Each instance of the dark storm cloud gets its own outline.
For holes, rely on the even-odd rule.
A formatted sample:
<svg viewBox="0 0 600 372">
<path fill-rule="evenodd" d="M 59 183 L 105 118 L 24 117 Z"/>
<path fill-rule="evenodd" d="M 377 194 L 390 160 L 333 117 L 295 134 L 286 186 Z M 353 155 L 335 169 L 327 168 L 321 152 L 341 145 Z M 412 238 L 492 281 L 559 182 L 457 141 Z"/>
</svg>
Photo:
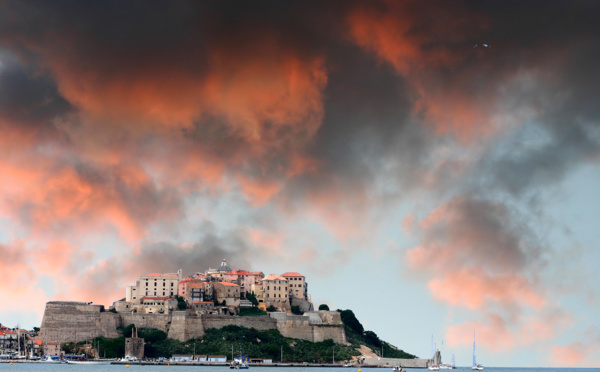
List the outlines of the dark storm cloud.
<svg viewBox="0 0 600 372">
<path fill-rule="evenodd" d="M 141 272 L 174 272 L 181 267 L 185 276 L 198 271 L 202 272 L 210 268 L 217 268 L 224 258 L 234 270 L 239 269 L 253 270 L 250 264 L 252 256 L 256 257 L 255 248 L 251 246 L 244 231 L 238 230 L 218 232 L 216 227 L 210 222 L 205 222 L 196 233 L 202 237 L 197 242 L 186 244 L 177 244 L 166 242 L 159 242 L 143 244 L 140 253 L 135 256 L 135 263 L 130 269 L 136 268 Z"/>
<path fill-rule="evenodd" d="M 117 157 L 125 157 L 147 171 L 154 159 L 148 161 L 148 142 L 166 153 L 180 147 L 190 151 L 170 159 L 184 170 L 186 158 L 201 158 L 220 169 L 256 181 L 274 181 L 285 203 L 301 205 L 314 192 L 322 193 L 321 201 L 343 188 L 349 200 L 365 198 L 352 212 L 360 212 L 375 199 L 396 197 L 421 188 L 428 173 L 437 184 L 426 186 L 445 192 L 449 184 L 463 182 L 453 163 L 432 164 L 431 159 L 438 145 L 457 139 L 466 149 L 483 137 L 496 135 L 488 120 L 503 97 L 501 87 L 521 72 L 544 70 L 540 77 L 554 76 L 555 82 L 542 87 L 568 93 L 565 100 L 540 112 L 537 119 L 553 140 L 520 159 L 490 156 L 479 161 L 471 178 L 485 177 L 484 191 L 499 187 L 517 193 L 533 185 L 560 179 L 572 163 L 584 161 L 598 151 L 597 140 L 588 135 L 597 127 L 598 108 L 593 104 L 600 85 L 591 60 L 598 59 L 598 37 L 594 21 L 596 2 L 560 3 L 483 3 L 479 2 L 437 3 L 435 8 L 419 2 L 238 2 L 117 2 L 88 3 L 73 1 L 51 2 L 9 2 L 0 16 L 0 43 L 17 54 L 36 73 L 30 76 L 13 68 L 3 70 L 6 87 L 15 87 L 16 94 L 2 97 L 7 104 L 0 107 L 20 113 L 39 102 L 48 102 L 44 116 L 61 116 L 70 105 L 98 116 L 79 125 L 75 131 L 64 125 L 84 158 L 87 143 L 107 142 L 105 152 L 126 148 Z M 109 175 L 99 176 L 106 166 L 83 162 L 76 170 L 86 182 L 112 190 L 127 207 L 132 219 L 146 221 L 160 209 L 177 211 L 183 197 L 179 189 L 163 190 L 148 180 L 138 189 Z M 291 91 L 306 79 L 311 80 L 299 95 L 263 103 L 245 98 Z M 538 106 L 535 98 L 548 93 L 536 90 L 510 92 L 524 97 L 517 104 Z M 291 77 L 286 86 L 270 86 L 269 75 Z M 178 121 L 190 123 L 158 130 L 145 121 L 162 120 L 166 127 Z M 210 107 L 195 111 L 207 98 L 209 107 L 226 101 L 222 110 L 210 111 Z M 488 42 L 493 48 L 484 51 L 471 48 L 474 42 Z M 312 165 L 298 170 L 290 169 L 300 159 Z M 242 123 L 250 111 L 257 123 Z M 294 102 L 280 113 L 276 109 L 290 101 Z M 222 97 L 234 91 L 229 102 Z"/>
<path fill-rule="evenodd" d="M 17 56 L 7 51 L 0 49 L 0 118 L 12 125 L 22 125 L 34 127 L 50 127 L 52 119 L 65 113 L 71 109 L 70 105 L 58 92 L 55 82 L 47 76 L 37 74 L 21 64 Z"/>
</svg>

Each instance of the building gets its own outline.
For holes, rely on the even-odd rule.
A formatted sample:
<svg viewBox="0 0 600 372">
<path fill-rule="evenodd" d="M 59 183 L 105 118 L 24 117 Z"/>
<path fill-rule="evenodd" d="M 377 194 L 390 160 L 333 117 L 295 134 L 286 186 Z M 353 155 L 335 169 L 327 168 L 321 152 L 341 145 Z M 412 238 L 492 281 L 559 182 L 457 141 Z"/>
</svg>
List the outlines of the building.
<svg viewBox="0 0 600 372">
<path fill-rule="evenodd" d="M 206 275 L 198 272 L 180 281 L 178 285 L 178 296 L 180 296 L 184 298 L 184 299 L 187 298 L 187 291 L 186 284 L 192 282 L 203 282 L 207 281 L 207 279 Z"/>
<path fill-rule="evenodd" d="M 226 281 L 238 284 L 240 287 L 240 292 L 243 297 L 246 294 L 244 293 L 251 292 L 252 285 L 258 281 L 263 279 L 265 275 L 261 272 L 249 272 L 245 270 L 235 270 L 223 275 L 223 281 Z"/>
<path fill-rule="evenodd" d="M 145 343 L 143 338 L 138 338 L 137 328 L 132 329 L 132 336 L 125 339 L 125 356 L 130 358 L 134 357 L 140 360 L 144 358 L 145 346 L 144 348 Z"/>
<path fill-rule="evenodd" d="M 260 294 L 257 294 L 257 300 L 264 303 L 266 307 L 273 306 L 284 311 L 290 310 L 289 297 L 289 287 L 288 280 L 282 276 L 274 274 L 270 274 L 261 281 L 261 287 Z"/>
<path fill-rule="evenodd" d="M 61 355 L 61 351 L 60 344 L 59 342 L 46 342 L 44 345 L 44 354 L 47 355 Z"/>
<path fill-rule="evenodd" d="M 220 265 L 217 269 L 213 269 L 209 268 L 205 273 L 207 278 L 213 280 L 220 281 L 223 279 L 223 275 L 228 273 L 232 271 L 231 266 L 230 268 L 227 264 L 226 259 L 223 259 Z"/>
<path fill-rule="evenodd" d="M 192 301 L 189 307 L 198 312 L 208 314 L 212 313 L 215 311 L 214 302 L 212 301 Z"/>
<path fill-rule="evenodd" d="M 147 297 L 143 297 L 140 305 L 134 307 L 138 313 L 154 314 L 168 314 L 178 309 L 178 302 L 176 298 L 170 297 L 153 297 L 149 296 Z"/>
<path fill-rule="evenodd" d="M 214 298 L 217 300 L 218 304 L 222 304 L 224 301 L 226 306 L 239 307 L 240 303 L 240 286 L 236 284 L 227 282 L 214 282 L 214 291 L 215 289 Z"/>
<path fill-rule="evenodd" d="M 308 295 L 307 284 L 304 276 L 296 272 L 287 272 L 281 275 L 281 276 L 287 280 L 289 285 L 289 297 L 300 298 L 298 299 L 309 300 Z"/>
<path fill-rule="evenodd" d="M 176 272 L 178 273 L 164 274 L 155 273 L 144 276 L 141 276 L 134 286 L 128 286 L 126 289 L 126 301 L 135 304 L 141 304 L 142 298 L 147 297 L 178 297 L 178 292 L 179 284 L 182 279 L 182 271 L 181 269 Z"/>
</svg>

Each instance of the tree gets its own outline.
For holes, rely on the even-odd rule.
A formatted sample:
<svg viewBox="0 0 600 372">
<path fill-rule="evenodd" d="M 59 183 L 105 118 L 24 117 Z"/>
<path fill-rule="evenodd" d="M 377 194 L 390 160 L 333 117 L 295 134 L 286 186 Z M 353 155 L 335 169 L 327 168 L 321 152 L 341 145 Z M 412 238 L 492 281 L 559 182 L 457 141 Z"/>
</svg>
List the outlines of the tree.
<svg viewBox="0 0 600 372">
<path fill-rule="evenodd" d="M 374 331 L 365 331 L 364 334 L 366 341 L 376 347 L 381 347 L 382 345 L 381 341 Z"/>
<path fill-rule="evenodd" d="M 291 312 L 294 314 L 299 315 L 303 315 L 304 313 L 304 312 L 300 310 L 300 306 L 291 306 Z"/>
<path fill-rule="evenodd" d="M 361 335 L 364 333 L 364 328 L 360 322 L 358 320 L 352 310 L 339 310 L 338 308 L 338 311 L 341 315 L 341 319 L 344 324 L 352 330 Z"/>
<path fill-rule="evenodd" d="M 254 306 L 258 306 L 258 301 L 253 293 L 247 292 L 246 293 L 246 299 L 250 301 Z"/>
<path fill-rule="evenodd" d="M 266 309 L 268 313 L 269 312 L 273 312 L 277 311 L 277 308 L 275 306 L 271 305 Z"/>
<path fill-rule="evenodd" d="M 187 309 L 187 304 L 183 298 L 183 297 L 180 296 L 176 298 L 178 302 L 177 306 L 179 310 L 183 310 Z"/>
<path fill-rule="evenodd" d="M 330 310 L 328 306 L 329 305 L 323 304 L 321 304 L 318 309 L 319 310 L 323 310 L 328 311 Z"/>
</svg>

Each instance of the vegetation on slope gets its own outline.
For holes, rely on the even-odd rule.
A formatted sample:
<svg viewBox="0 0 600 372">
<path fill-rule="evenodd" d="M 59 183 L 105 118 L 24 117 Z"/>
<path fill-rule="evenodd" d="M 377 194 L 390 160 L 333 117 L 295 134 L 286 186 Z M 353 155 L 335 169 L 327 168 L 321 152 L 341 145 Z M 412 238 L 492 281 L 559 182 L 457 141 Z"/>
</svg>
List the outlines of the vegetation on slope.
<svg viewBox="0 0 600 372">
<path fill-rule="evenodd" d="M 400 358 L 411 359 L 416 358 L 416 356 L 399 349 L 380 339 L 375 332 L 369 330 L 365 331 L 363 326 L 356 317 L 352 310 L 341 310 L 337 309 L 345 326 L 347 340 L 355 347 L 360 347 L 361 343 L 372 349 L 375 353 L 381 356 L 391 358 Z"/>
<path fill-rule="evenodd" d="M 261 331 L 235 326 L 227 326 L 220 329 L 208 329 L 203 337 L 192 339 L 183 342 L 167 338 L 167 334 L 160 330 L 149 328 L 141 328 L 137 330 L 138 336 L 145 339 L 145 356 L 150 358 L 163 357 L 170 357 L 174 354 L 225 355 L 231 358 L 232 348 L 234 356 L 238 356 L 241 349 L 246 357 L 271 359 L 275 362 L 308 362 L 329 363 L 335 361 L 349 360 L 354 356 L 361 355 L 356 349 L 362 344 L 366 345 L 379 355 L 383 349 L 383 357 L 398 358 L 415 358 L 415 356 L 398 349 L 383 341 L 373 331 L 365 331 L 362 325 L 351 310 L 338 310 L 344 323 L 347 338 L 351 346 L 337 345 L 331 340 L 314 343 L 307 341 L 283 337 L 278 330 Z M 100 347 L 100 357 L 115 358 L 124 356 L 125 348 L 125 337 L 110 339 L 98 337 L 92 341 L 95 348 Z M 86 342 L 62 344 L 63 349 L 72 354 L 79 354 L 84 352 Z M 131 336 L 133 324 L 121 329 L 123 335 Z M 249 313 L 243 315 L 258 315 Z"/>
</svg>

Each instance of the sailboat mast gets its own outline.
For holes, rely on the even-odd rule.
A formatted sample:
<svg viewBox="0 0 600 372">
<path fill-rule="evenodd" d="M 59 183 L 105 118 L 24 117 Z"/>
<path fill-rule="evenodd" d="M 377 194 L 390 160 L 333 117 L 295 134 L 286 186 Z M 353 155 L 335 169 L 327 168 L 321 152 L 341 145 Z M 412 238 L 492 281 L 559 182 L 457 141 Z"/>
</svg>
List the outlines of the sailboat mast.
<svg viewBox="0 0 600 372">
<path fill-rule="evenodd" d="M 474 334 L 473 351 L 473 366 L 476 366 L 476 358 L 475 351 L 476 345 L 475 336 L 475 332 L 474 330 Z"/>
</svg>

